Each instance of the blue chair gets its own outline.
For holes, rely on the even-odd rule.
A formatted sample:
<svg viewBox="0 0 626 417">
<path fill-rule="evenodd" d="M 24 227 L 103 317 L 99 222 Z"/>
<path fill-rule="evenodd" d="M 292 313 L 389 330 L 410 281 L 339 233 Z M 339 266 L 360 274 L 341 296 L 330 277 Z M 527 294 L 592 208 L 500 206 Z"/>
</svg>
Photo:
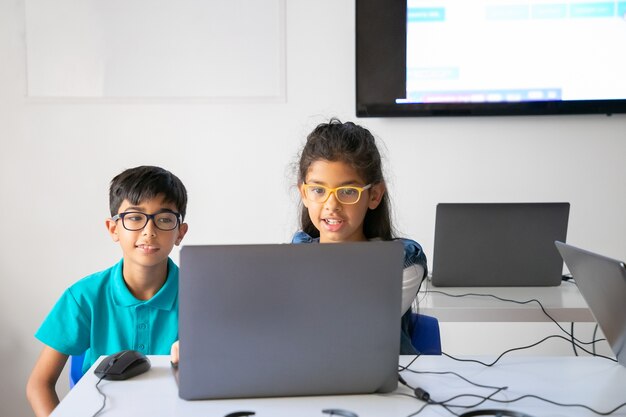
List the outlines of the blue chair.
<svg viewBox="0 0 626 417">
<path fill-rule="evenodd" d="M 412 313 L 414 329 L 411 338 L 411 342 L 417 351 L 424 355 L 442 355 L 440 333 L 438 320 L 434 317 L 422 314 Z"/>
<path fill-rule="evenodd" d="M 82 368 L 85 354 L 70 356 L 70 372 L 69 376 L 70 384 L 70 388 L 73 388 L 76 383 L 82 378 L 83 374 Z"/>
</svg>

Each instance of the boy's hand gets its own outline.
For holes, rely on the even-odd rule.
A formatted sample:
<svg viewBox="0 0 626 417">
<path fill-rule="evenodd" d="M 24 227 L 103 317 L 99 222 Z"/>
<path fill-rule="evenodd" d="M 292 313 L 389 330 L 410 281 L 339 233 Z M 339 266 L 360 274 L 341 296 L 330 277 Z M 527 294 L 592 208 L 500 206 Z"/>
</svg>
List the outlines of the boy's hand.
<svg viewBox="0 0 626 417">
<path fill-rule="evenodd" d="M 171 356 L 170 360 L 172 364 L 172 365 L 177 366 L 179 361 L 179 341 L 177 341 L 172 344 L 171 349 Z"/>
</svg>

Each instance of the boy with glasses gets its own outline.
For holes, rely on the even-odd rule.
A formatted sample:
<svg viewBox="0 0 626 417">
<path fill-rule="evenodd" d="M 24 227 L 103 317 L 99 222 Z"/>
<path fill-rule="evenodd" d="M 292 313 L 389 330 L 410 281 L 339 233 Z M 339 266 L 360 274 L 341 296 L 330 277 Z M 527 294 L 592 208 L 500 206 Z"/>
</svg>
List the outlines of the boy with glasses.
<svg viewBox="0 0 626 417">
<path fill-rule="evenodd" d="M 109 355 L 128 348 L 147 354 L 169 354 L 172 343 L 178 339 L 178 268 L 168 256 L 175 245 L 180 244 L 188 229 L 184 220 L 187 202 L 187 192 L 181 181 L 169 171 L 153 166 L 141 166 L 123 171 L 111 181 L 109 197 L 111 216 L 105 221 L 110 237 L 122 247 L 123 257 L 115 266 L 84 278 L 65 291 L 35 335 L 45 345 L 27 383 L 27 396 L 37 417 L 48 416 L 60 401 L 54 388 L 69 355 L 84 355 L 83 373 L 102 355 Z"/>
</svg>

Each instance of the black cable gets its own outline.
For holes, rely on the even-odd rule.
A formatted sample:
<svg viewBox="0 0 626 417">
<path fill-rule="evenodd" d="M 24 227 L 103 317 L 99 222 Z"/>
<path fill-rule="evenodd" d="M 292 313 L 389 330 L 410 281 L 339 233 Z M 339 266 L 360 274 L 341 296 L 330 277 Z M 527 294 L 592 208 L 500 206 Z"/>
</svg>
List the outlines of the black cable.
<svg viewBox="0 0 626 417">
<path fill-rule="evenodd" d="M 474 408 L 488 401 L 500 403 L 513 403 L 528 398 L 534 398 L 557 406 L 566 407 L 574 407 L 583 408 L 601 416 L 609 415 L 626 406 L 626 403 L 622 403 L 611 410 L 606 412 L 599 411 L 583 404 L 571 404 L 561 403 L 542 397 L 532 394 L 526 394 L 514 399 L 506 400 L 500 400 L 492 397 L 509 387 L 496 387 L 475 383 L 455 372 L 449 371 L 421 371 L 410 369 L 410 367 L 420 355 L 416 355 L 409 363 L 408 365 L 399 367 L 401 371 L 407 371 L 418 374 L 433 374 L 438 375 L 447 374 L 451 374 L 456 376 L 472 385 L 482 388 L 494 389 L 494 392 L 487 396 L 483 396 L 476 394 L 462 394 L 456 395 L 443 401 L 435 401 L 431 398 L 429 393 L 419 387 L 415 388 L 408 384 L 400 374 L 399 381 L 413 391 L 414 395 L 412 396 L 402 393 L 399 394 L 424 401 L 426 403 L 418 410 L 406 417 L 413 417 L 419 414 L 429 405 L 438 405 L 453 415 L 460 416 L 450 408 L 461 408 L 465 409 Z M 505 353 L 515 350 L 524 349 L 528 347 L 512 349 L 501 354 L 495 361 L 490 364 L 486 364 L 480 361 L 472 359 L 459 359 L 442 352 L 443 355 L 460 362 L 474 362 L 489 367 L 493 366 Z M 478 398 L 481 400 L 476 403 L 471 405 L 449 404 L 450 402 L 460 398 L 465 398 L 467 397 Z M 551 338 L 560 338 L 570 341 L 561 335 L 553 335 L 547 337 L 536 343 L 530 346 L 531 347 Z M 617 362 L 615 359 L 599 355 L 595 355 L 612 361 Z M 586 349 L 580 346 L 576 345 L 579 348 L 588 353 Z"/>
<path fill-rule="evenodd" d="M 509 299 L 498 296 L 491 294 L 476 293 L 454 294 L 447 293 L 442 291 L 434 290 L 430 290 L 430 292 L 435 293 L 441 294 L 447 296 L 456 298 L 460 298 L 469 296 L 488 297 L 496 299 L 502 301 L 509 302 L 522 305 L 528 304 L 533 302 L 537 303 L 540 308 L 545 315 L 547 317 L 561 329 L 561 331 L 567 335 L 575 341 L 581 344 L 589 344 L 604 340 L 606 339 L 602 339 L 594 340 L 591 342 L 583 342 L 579 340 L 561 326 L 546 310 L 543 305 L 539 300 L 535 299 L 531 299 L 523 301 Z"/>
<path fill-rule="evenodd" d="M 523 399 L 529 398 L 533 398 L 554 405 L 561 407 L 567 407 L 574 408 L 572 407 L 582 408 L 587 410 L 595 414 L 603 416 L 610 415 L 614 413 L 618 410 L 626 406 L 626 402 L 620 404 L 609 411 L 603 412 L 599 411 L 588 406 L 583 404 L 573 403 L 570 404 L 566 403 L 561 403 L 542 397 L 532 394 L 525 394 L 513 399 L 506 400 L 492 399 L 494 398 L 488 399 L 491 401 L 504 404 L 508 404 L 519 401 Z"/>
<path fill-rule="evenodd" d="M 408 370 L 413 363 L 414 363 L 416 359 L 420 357 L 422 355 L 419 353 L 415 355 L 413 356 L 415 356 L 406 366 L 398 365 L 399 367 L 398 371 L 400 372 L 406 370 Z"/>
<path fill-rule="evenodd" d="M 576 357 L 577 355 L 578 357 L 578 353 L 576 349 L 576 345 L 574 341 L 573 334 L 574 336 L 574 322 L 571 322 L 570 325 L 571 333 L 572 337 L 571 340 L 573 351 Z"/>
<path fill-rule="evenodd" d="M 506 389 L 509 387 L 499 387 L 487 385 L 480 384 L 472 381 L 455 372 L 451 371 L 420 371 L 409 369 L 405 370 L 417 374 L 424 374 L 443 375 L 450 374 L 455 376 L 470 384 L 480 388 L 491 389 Z M 408 384 L 404 383 L 406 385 L 410 387 Z"/>
<path fill-rule="evenodd" d="M 406 417 L 413 417 L 420 413 L 429 405 L 439 405 L 455 416 L 460 416 L 450 408 L 474 408 L 487 401 L 491 401 L 499 403 L 512 403 L 528 398 L 534 398 L 561 407 L 574 407 L 583 408 L 595 414 L 603 416 L 609 415 L 626 406 L 626 402 L 619 405 L 607 412 L 601 412 L 583 404 L 571 404 L 561 403 L 532 394 L 526 394 L 514 399 L 506 400 L 495 399 L 492 397 L 508 387 L 489 387 L 496 390 L 487 397 L 474 394 L 460 394 L 443 401 L 435 401 L 430 398 L 430 394 L 420 388 L 413 388 L 400 376 L 401 382 L 414 391 L 415 397 L 425 402 L 420 409 Z M 560 335 L 552 335 L 530 345 L 506 350 L 491 363 L 487 364 L 478 360 L 470 359 L 459 359 L 443 352 L 441 354 L 459 362 L 474 362 L 489 367 L 493 366 L 506 354 L 513 351 L 527 349 L 538 345 L 551 338 L 560 338 L 572 343 L 574 353 L 578 356 L 577 348 L 591 355 L 617 362 L 614 358 L 596 354 L 596 343 L 606 339 L 596 339 L 598 324 L 596 323 L 591 342 L 585 342 L 578 340 L 574 335 L 574 322 L 571 323 L 571 332 L 567 332 L 554 318 L 549 315 L 539 300 L 535 299 L 523 301 L 508 299 L 490 294 L 471 293 L 456 295 L 435 290 L 431 291 L 452 297 L 478 296 L 495 298 L 502 301 L 520 304 L 537 303 L 545 315 L 561 329 L 570 338 L 568 339 Z M 417 371 L 409 368 L 419 356 L 418 354 L 408 365 L 399 367 L 400 371 L 409 371 L 415 373 L 452 374 L 475 386 L 482 387 L 488 387 L 471 381 L 454 372 L 436 371 Z M 449 404 L 449 402 L 464 397 L 480 398 L 479 402 L 471 406 L 465 405 Z M 593 351 L 589 351 L 582 346 L 591 344 Z"/>
<path fill-rule="evenodd" d="M 431 405 L 427 402 L 425 402 L 420 409 L 419 409 L 415 412 L 407 416 L 408 417 L 413 417 L 417 415 L 423 411 L 428 405 Z M 410 396 L 413 398 L 415 398 L 416 397 Z"/>
<path fill-rule="evenodd" d="M 483 396 L 476 394 L 459 394 L 442 401 L 436 401 L 431 398 L 429 393 L 419 388 L 412 388 L 409 384 L 405 384 L 414 391 L 416 398 L 426 403 L 417 411 L 406 417 L 417 416 L 427 405 L 437 405 L 441 406 L 453 415 L 459 416 L 450 409 L 455 408 L 468 409 L 477 407 L 488 401 L 504 404 L 510 404 L 524 399 L 531 398 L 539 400 L 559 407 L 582 408 L 601 416 L 611 415 L 620 409 L 626 406 L 626 402 L 619 405 L 608 411 L 600 411 L 583 404 L 575 403 L 562 403 L 555 401 L 533 394 L 525 394 L 513 399 L 504 400 L 492 398 L 497 394 L 507 388 L 505 387 L 497 388 L 494 392 L 487 396 Z M 480 401 L 470 405 L 454 404 L 450 404 L 450 402 L 461 398 L 469 398 L 478 398 Z"/>
<path fill-rule="evenodd" d="M 458 408 L 467 409 L 474 408 L 479 406 L 487 401 L 498 401 L 493 399 L 493 397 L 500 392 L 506 388 L 499 388 L 487 396 L 483 396 L 476 394 L 462 394 L 456 395 L 446 400 L 437 402 L 435 401 L 431 402 L 435 405 L 443 406 L 447 410 L 452 413 L 452 411 L 448 408 Z M 465 397 L 476 398 L 481 399 L 477 403 L 470 405 L 463 405 L 447 404 L 448 402 Z"/>
<path fill-rule="evenodd" d="M 408 396 L 417 399 L 426 403 L 418 410 L 407 417 L 415 416 L 420 413 L 427 405 L 438 405 L 445 409 L 452 414 L 457 416 L 459 415 L 449 408 L 465 408 L 467 409 L 476 407 L 491 399 L 496 394 L 508 388 L 506 387 L 493 387 L 495 391 L 487 396 L 483 396 L 474 394 L 460 394 L 443 401 L 433 401 L 428 392 L 420 388 L 414 388 L 405 382 L 407 387 L 413 390 L 415 396 Z M 462 397 L 475 397 L 481 399 L 477 403 L 470 405 L 463 405 L 446 404 L 449 402 Z M 462 378 L 474 385 L 481 386 L 480 384 L 476 384 L 462 377 Z"/>
<path fill-rule="evenodd" d="M 530 345 L 519 347 L 509 349 L 500 354 L 494 361 L 488 364 L 474 359 L 462 359 L 454 357 L 442 351 L 442 355 L 446 356 L 454 360 L 461 362 L 471 362 L 478 363 L 487 367 L 490 367 L 497 363 L 505 354 L 515 351 L 520 350 L 531 348 L 540 344 L 551 338 L 560 338 L 565 340 L 569 342 L 570 340 L 560 335 L 551 335 L 546 337 L 541 340 Z M 617 360 L 613 358 L 607 356 L 601 355 L 593 355 L 600 358 L 607 359 L 614 362 L 617 362 Z M 583 347 L 577 344 L 578 348 L 591 355 L 592 353 Z M 578 342 L 584 344 L 591 344 L 595 342 Z"/>
<path fill-rule="evenodd" d="M 487 397 L 479 397 L 484 399 L 478 403 L 468 407 L 468 408 L 475 407 L 481 404 L 489 398 L 501 391 L 506 389 L 509 387 L 498 387 L 480 384 L 472 381 L 453 371 L 418 371 L 405 367 L 404 370 L 418 374 L 433 374 L 440 375 L 451 374 L 470 384 L 480 388 L 492 389 L 495 391 Z M 458 415 L 451 410 L 450 410 L 444 402 L 436 402 L 431 399 L 429 393 L 421 388 L 416 388 L 407 383 L 401 375 L 399 375 L 399 381 L 413 391 L 414 395 L 412 397 L 425 402 L 424 406 L 420 408 L 417 412 L 412 414 L 412 416 L 418 414 L 428 405 L 440 405 L 453 415 Z M 417 355 L 409 364 L 408 367 L 417 359 Z"/>
<path fill-rule="evenodd" d="M 592 340 L 595 340 L 596 335 L 599 327 L 598 323 L 596 323 L 592 336 Z M 593 347 L 593 351 L 594 357 L 596 354 L 596 346 L 594 342 Z"/>
<path fill-rule="evenodd" d="M 101 391 L 99 385 L 103 378 L 101 377 L 95 385 L 95 387 L 100 394 L 103 398 L 103 401 L 102 406 L 91 416 L 93 417 L 97 416 L 105 407 L 107 398 L 105 394 Z"/>
</svg>

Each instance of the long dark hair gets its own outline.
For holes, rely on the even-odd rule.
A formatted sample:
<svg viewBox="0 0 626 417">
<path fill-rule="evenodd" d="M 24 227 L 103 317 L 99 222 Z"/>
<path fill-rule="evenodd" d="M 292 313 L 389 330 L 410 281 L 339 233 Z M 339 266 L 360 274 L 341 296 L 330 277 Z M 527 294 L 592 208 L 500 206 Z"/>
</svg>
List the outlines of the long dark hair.
<svg viewBox="0 0 626 417">
<path fill-rule="evenodd" d="M 370 184 L 384 183 L 381 157 L 373 136 L 370 131 L 363 127 L 350 122 L 343 122 L 333 117 L 328 123 L 319 124 L 308 136 L 299 158 L 298 179 L 298 186 L 305 182 L 307 172 L 311 164 L 319 160 L 324 160 L 334 162 L 343 162 L 353 167 L 366 183 Z M 369 239 L 378 238 L 390 241 L 393 237 L 393 230 L 391 222 L 389 197 L 386 192 L 377 208 L 373 210 L 368 210 L 364 218 L 363 229 L 365 237 Z M 302 205 L 300 222 L 302 231 L 313 237 L 319 237 L 319 232 L 310 219 L 307 208 Z"/>
</svg>

